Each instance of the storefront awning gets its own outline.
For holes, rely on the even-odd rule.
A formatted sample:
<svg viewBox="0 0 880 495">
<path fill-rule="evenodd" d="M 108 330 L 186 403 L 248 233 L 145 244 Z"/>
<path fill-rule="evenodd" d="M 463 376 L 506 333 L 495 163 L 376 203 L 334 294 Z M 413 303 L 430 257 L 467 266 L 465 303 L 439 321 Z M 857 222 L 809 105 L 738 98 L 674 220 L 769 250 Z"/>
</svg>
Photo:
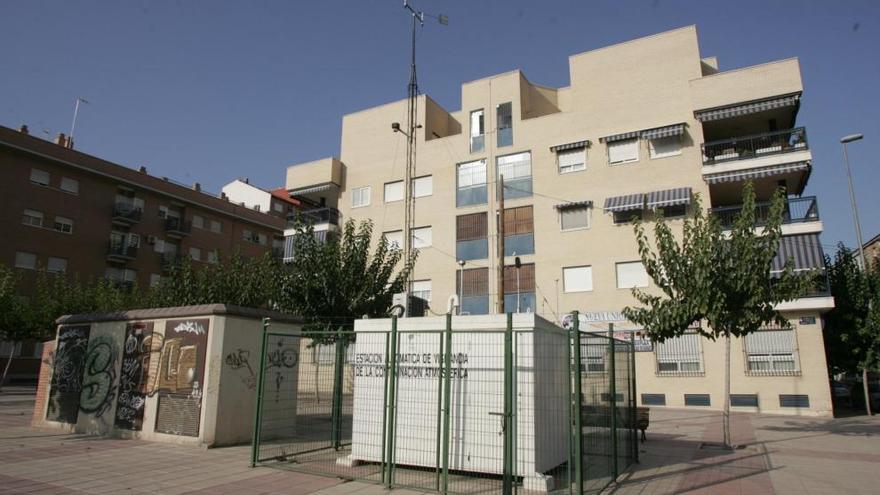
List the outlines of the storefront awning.
<svg viewBox="0 0 880 495">
<path fill-rule="evenodd" d="M 607 212 L 615 212 L 635 210 L 643 208 L 644 206 L 645 193 L 639 193 L 637 194 L 633 194 L 615 197 L 606 198 L 603 209 Z"/>
<path fill-rule="evenodd" d="M 647 194 L 646 206 L 649 208 L 660 208 L 668 206 L 691 204 L 692 190 L 689 186 L 682 188 L 678 188 L 651 192 Z"/>
<path fill-rule="evenodd" d="M 581 201 L 570 202 L 557 204 L 556 203 L 555 208 L 561 210 L 574 208 L 589 207 L 593 206 L 592 200 L 585 200 Z"/>
<path fill-rule="evenodd" d="M 642 131 L 640 135 L 643 139 L 655 139 L 679 135 L 683 134 L 685 123 L 680 123 L 678 124 L 650 129 Z"/>
<path fill-rule="evenodd" d="M 590 147 L 591 143 L 589 140 L 580 141 L 563 144 L 553 146 L 549 147 L 551 152 L 555 152 L 573 149 Z"/>
<path fill-rule="evenodd" d="M 750 102 L 742 104 L 704 110 L 695 112 L 695 117 L 702 122 L 706 122 L 741 116 L 789 106 L 793 106 L 798 105 L 800 94 L 792 94 L 763 100 Z"/>
<path fill-rule="evenodd" d="M 779 272 L 783 270 L 788 259 L 793 259 L 793 266 L 795 270 L 823 269 L 825 266 L 824 254 L 819 239 L 819 234 L 813 233 L 787 236 L 783 236 L 780 241 L 776 257 L 774 259 L 771 266 L 771 272 Z"/>
<path fill-rule="evenodd" d="M 796 163 L 786 164 L 742 170 L 708 174 L 703 177 L 708 184 L 716 184 L 730 182 L 737 182 L 751 180 L 793 172 L 802 171 L 810 172 L 811 166 L 809 162 L 798 162 Z"/>
</svg>

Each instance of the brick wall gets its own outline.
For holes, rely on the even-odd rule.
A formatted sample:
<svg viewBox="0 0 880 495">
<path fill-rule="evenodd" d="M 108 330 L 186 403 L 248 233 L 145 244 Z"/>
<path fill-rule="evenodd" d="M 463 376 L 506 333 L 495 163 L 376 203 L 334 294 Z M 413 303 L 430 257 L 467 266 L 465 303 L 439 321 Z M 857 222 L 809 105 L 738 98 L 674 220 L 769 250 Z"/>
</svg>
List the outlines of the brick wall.
<svg viewBox="0 0 880 495">
<path fill-rule="evenodd" d="M 45 407 L 53 370 L 52 363 L 56 343 L 55 339 L 44 343 L 41 359 L 40 369 L 34 407 L 32 422 L 32 426 L 38 426 L 42 424 L 45 418 Z"/>
</svg>

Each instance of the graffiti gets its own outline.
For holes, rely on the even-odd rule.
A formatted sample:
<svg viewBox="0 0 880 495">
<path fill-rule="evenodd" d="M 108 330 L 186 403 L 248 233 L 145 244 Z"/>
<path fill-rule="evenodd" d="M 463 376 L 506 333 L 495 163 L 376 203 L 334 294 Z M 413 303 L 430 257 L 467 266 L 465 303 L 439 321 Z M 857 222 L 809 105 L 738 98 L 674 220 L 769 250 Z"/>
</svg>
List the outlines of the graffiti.
<svg viewBox="0 0 880 495">
<path fill-rule="evenodd" d="M 185 321 L 180 323 L 174 327 L 174 331 L 178 333 L 185 333 L 183 332 L 192 333 L 198 335 L 204 335 L 206 332 L 204 325 L 201 321 Z"/>
<path fill-rule="evenodd" d="M 285 347 L 283 338 L 276 343 L 276 348 L 268 352 L 267 356 L 267 369 L 274 369 L 273 376 L 273 380 L 275 383 L 275 402 L 280 401 L 280 395 L 282 386 L 285 376 L 285 370 L 295 368 L 299 361 L 299 353 L 297 348 L 293 347 Z"/>
<path fill-rule="evenodd" d="M 116 427 L 132 430 L 141 430 L 143 421 L 144 409 L 148 392 L 148 378 L 149 364 L 151 356 L 150 347 L 153 341 L 153 323 L 131 323 L 127 325 L 118 389 L 115 423 Z"/>
<path fill-rule="evenodd" d="M 55 352 L 50 357 L 52 373 L 47 411 L 47 419 L 51 421 L 57 421 L 76 424 L 78 413 L 80 393 L 82 389 L 83 371 L 86 360 L 90 329 L 89 325 L 76 327 L 62 327 L 59 331 Z"/>
<path fill-rule="evenodd" d="M 118 355 L 117 343 L 109 336 L 102 335 L 93 338 L 89 343 L 89 349 L 86 360 L 79 405 L 81 411 L 93 414 L 97 417 L 101 417 L 111 407 L 115 395 L 116 363 Z"/>
<path fill-rule="evenodd" d="M 240 348 L 230 353 L 225 358 L 225 362 L 232 370 L 239 370 L 239 377 L 248 389 L 254 390 L 256 386 L 256 376 L 249 362 L 249 357 L 250 351 Z"/>
</svg>

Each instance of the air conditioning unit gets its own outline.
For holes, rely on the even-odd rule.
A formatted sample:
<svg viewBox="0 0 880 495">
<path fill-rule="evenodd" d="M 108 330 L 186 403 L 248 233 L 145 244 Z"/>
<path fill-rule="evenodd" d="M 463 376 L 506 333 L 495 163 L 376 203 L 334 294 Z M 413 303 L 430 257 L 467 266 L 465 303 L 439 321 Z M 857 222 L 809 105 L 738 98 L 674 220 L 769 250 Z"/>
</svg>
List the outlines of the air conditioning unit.
<svg viewBox="0 0 880 495">
<path fill-rule="evenodd" d="M 148 235 L 147 238 L 147 243 L 151 245 L 155 244 L 157 240 L 157 237 L 153 235 Z"/>
<path fill-rule="evenodd" d="M 401 306 L 404 310 L 403 315 L 406 317 L 422 317 L 426 315 L 428 306 L 427 301 L 418 297 L 405 293 L 398 293 L 393 295 L 392 305 Z"/>
</svg>

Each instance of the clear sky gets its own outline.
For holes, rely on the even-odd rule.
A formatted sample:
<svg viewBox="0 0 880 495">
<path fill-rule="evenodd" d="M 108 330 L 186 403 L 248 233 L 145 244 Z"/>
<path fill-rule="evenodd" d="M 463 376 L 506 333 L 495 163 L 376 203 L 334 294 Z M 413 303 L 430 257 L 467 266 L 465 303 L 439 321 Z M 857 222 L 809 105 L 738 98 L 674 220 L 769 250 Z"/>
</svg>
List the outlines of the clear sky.
<svg viewBox="0 0 880 495">
<path fill-rule="evenodd" d="M 75 98 L 82 95 L 91 102 L 81 109 L 75 136 L 77 149 L 132 167 L 147 166 L 151 174 L 190 183 L 197 181 L 212 192 L 238 176 L 264 187 L 283 186 L 285 166 L 339 153 L 342 115 L 405 97 L 408 78 L 409 21 L 400 0 L 300 1 L 141 0 L 7 1 L 0 3 L 0 124 L 11 128 L 27 122 L 33 134 L 54 136 L 70 130 Z M 849 146 L 865 240 L 880 233 L 880 170 L 876 158 L 880 153 L 880 2 L 875 0 L 649 1 L 537 1 L 415 0 L 421 10 L 449 15 L 448 27 L 429 19 L 419 38 L 419 87 L 450 111 L 460 108 L 460 83 L 518 68 L 535 84 L 568 86 L 568 55 L 691 24 L 698 26 L 702 56 L 718 56 L 722 71 L 795 56 L 800 58 L 805 91 L 798 122 L 806 127 L 813 155 L 813 172 L 806 194 L 818 196 L 826 253 L 839 241 L 856 245 L 839 138 L 856 131 L 866 138 Z"/>
</svg>

